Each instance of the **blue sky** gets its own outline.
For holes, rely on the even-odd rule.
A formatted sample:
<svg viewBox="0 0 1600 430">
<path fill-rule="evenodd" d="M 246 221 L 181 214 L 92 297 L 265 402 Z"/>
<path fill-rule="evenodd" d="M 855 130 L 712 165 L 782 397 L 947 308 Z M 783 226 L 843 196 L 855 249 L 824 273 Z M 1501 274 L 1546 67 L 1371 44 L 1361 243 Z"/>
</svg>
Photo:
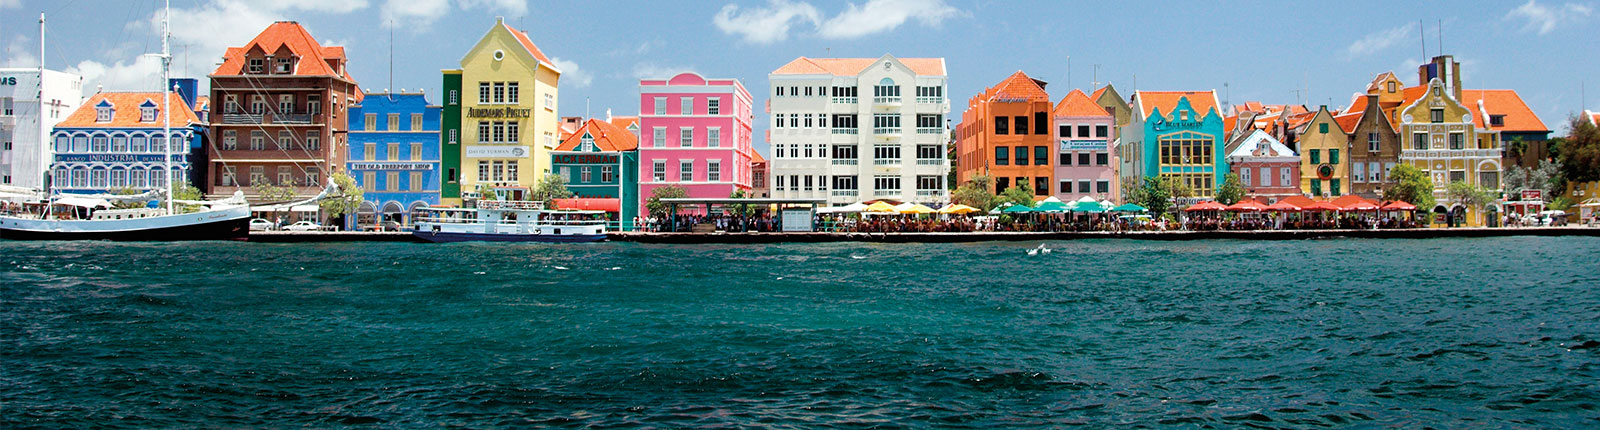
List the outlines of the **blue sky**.
<svg viewBox="0 0 1600 430">
<path fill-rule="evenodd" d="M 439 69 L 456 67 L 465 51 L 501 16 L 525 32 L 566 71 L 561 84 L 561 115 L 584 115 L 586 98 L 593 116 L 636 114 L 637 78 L 691 70 L 710 77 L 735 77 L 753 91 L 758 106 L 766 100 L 766 73 L 797 57 L 875 57 L 887 53 L 903 57 L 945 57 L 949 71 L 953 118 L 958 118 L 968 98 L 1019 69 L 1047 82 L 1057 100 L 1072 87 L 1089 89 L 1098 63 L 1098 79 L 1124 90 L 1219 90 L 1230 101 L 1342 106 L 1376 74 L 1393 70 L 1409 85 L 1415 82 L 1415 65 L 1438 52 L 1441 19 L 1445 52 L 1461 60 L 1466 88 L 1514 88 L 1553 130 L 1563 131 L 1566 116 L 1581 109 L 1580 84 L 1587 78 L 1589 109 L 1600 109 L 1599 5 L 1592 1 L 1450 2 L 1447 9 L 1437 2 L 1185 2 L 1179 3 L 929 0 L 580 1 L 560 2 L 509 0 L 173 0 L 175 70 L 200 77 L 211 70 L 225 47 L 242 45 L 274 19 L 299 20 L 323 43 L 346 46 L 356 80 L 373 91 L 389 87 L 389 30 L 394 31 L 393 87 L 439 93 Z M 159 0 L 0 0 L 0 66 L 31 66 L 38 63 L 37 15 L 49 13 L 47 64 L 51 69 L 71 69 L 109 90 L 153 90 L 158 82 L 155 62 L 139 54 L 159 51 Z M 1418 21 L 1426 30 L 1426 57 Z"/>
</svg>

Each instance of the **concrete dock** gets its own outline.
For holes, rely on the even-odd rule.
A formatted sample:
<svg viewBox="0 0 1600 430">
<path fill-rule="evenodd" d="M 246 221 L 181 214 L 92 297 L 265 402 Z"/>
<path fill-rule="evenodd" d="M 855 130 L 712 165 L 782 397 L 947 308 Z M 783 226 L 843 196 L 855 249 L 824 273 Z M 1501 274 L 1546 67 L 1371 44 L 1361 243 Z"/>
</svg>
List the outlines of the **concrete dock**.
<svg viewBox="0 0 1600 430">
<path fill-rule="evenodd" d="M 1350 230 L 1219 231 L 1053 232 L 893 233 L 673 233 L 651 232 L 613 232 L 609 234 L 609 241 L 668 244 L 702 244 L 856 242 L 909 243 L 950 243 L 969 242 L 1103 239 L 1172 240 L 1238 239 L 1243 240 L 1297 240 L 1343 238 L 1416 239 L 1458 237 L 1561 236 L 1600 237 L 1600 228 L 1567 226 L 1561 227 L 1486 228 Z M 296 232 L 270 231 L 251 233 L 249 242 L 271 243 L 364 242 L 422 242 L 407 232 Z"/>
</svg>

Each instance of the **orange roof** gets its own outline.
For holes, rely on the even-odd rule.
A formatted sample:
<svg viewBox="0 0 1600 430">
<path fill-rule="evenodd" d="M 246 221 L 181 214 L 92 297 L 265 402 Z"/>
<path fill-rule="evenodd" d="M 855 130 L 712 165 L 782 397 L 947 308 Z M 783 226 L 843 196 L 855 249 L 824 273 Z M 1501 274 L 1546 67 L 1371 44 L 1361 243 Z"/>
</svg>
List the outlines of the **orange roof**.
<svg viewBox="0 0 1600 430">
<path fill-rule="evenodd" d="M 1220 104 L 1214 91 L 1136 91 L 1134 97 L 1138 102 L 1138 107 L 1147 118 L 1158 107 L 1164 113 L 1169 113 L 1174 110 L 1181 98 L 1187 98 L 1199 117 L 1205 116 L 1209 110 L 1217 109 Z M 1219 109 L 1218 115 L 1222 114 Z"/>
<path fill-rule="evenodd" d="M 1484 115 L 1475 114 L 1474 118 L 1480 127 L 1508 131 L 1549 131 L 1547 127 L 1525 103 L 1514 90 L 1463 90 L 1461 103 L 1477 113 L 1479 100 L 1483 105 L 1483 110 L 1490 115 L 1504 115 L 1502 126 L 1487 126 L 1487 118 L 1477 118 Z"/>
<path fill-rule="evenodd" d="M 817 58 L 799 57 L 774 71 L 773 74 L 830 74 L 838 76 L 856 76 L 868 67 L 876 63 L 877 58 Z M 943 58 L 895 58 L 918 75 L 931 75 L 942 76 L 946 74 Z"/>
<path fill-rule="evenodd" d="M 993 87 L 988 88 L 980 98 L 987 100 L 992 100 L 996 98 L 1013 99 L 1025 99 L 1031 101 L 1049 101 L 1049 97 L 1039 81 L 1028 76 L 1023 71 L 1018 71 Z"/>
<path fill-rule="evenodd" d="M 1084 94 L 1081 90 L 1074 89 L 1060 101 L 1054 109 L 1054 116 L 1061 117 L 1100 116 L 1111 116 L 1104 109 L 1088 96 Z"/>
<path fill-rule="evenodd" d="M 209 110 L 209 106 L 210 102 L 209 96 L 198 96 L 196 100 L 196 105 L 194 110 L 198 110 L 202 111 Z"/>
<path fill-rule="evenodd" d="M 343 47 L 323 47 L 311 36 L 303 26 L 293 21 L 279 21 L 270 25 L 247 44 L 241 47 L 230 47 L 225 52 L 223 62 L 212 74 L 217 75 L 237 75 L 244 74 L 246 65 L 246 54 L 253 52 L 276 55 L 286 50 L 291 54 L 299 57 L 292 74 L 303 76 L 336 76 L 344 79 L 353 80 L 346 71 L 341 75 L 330 62 L 336 63 L 346 61 Z M 273 66 L 269 64 L 265 66 L 270 70 Z"/>
<path fill-rule="evenodd" d="M 563 140 L 556 150 L 563 151 L 573 151 L 581 144 L 583 134 L 591 135 L 597 148 L 602 151 L 631 151 L 637 149 L 637 138 L 629 131 L 606 121 L 594 119 L 589 119 L 570 136 Z"/>
<path fill-rule="evenodd" d="M 751 150 L 751 154 L 752 158 L 751 163 L 763 163 L 767 161 L 758 151 Z"/>
<path fill-rule="evenodd" d="M 92 96 L 64 120 L 55 127 L 102 127 L 125 128 L 161 128 L 165 124 L 160 107 L 163 99 L 161 92 L 102 92 Z M 171 120 L 171 127 L 186 127 L 190 124 L 200 122 L 193 110 L 188 107 L 182 97 L 175 92 L 171 96 L 171 111 L 178 112 Z M 97 112 L 96 107 L 107 100 L 113 107 L 113 117 L 111 122 L 97 122 Z M 142 112 L 140 106 L 148 101 L 159 110 L 153 121 L 147 122 L 140 122 Z"/>
<path fill-rule="evenodd" d="M 1236 124 L 1238 119 L 1237 115 L 1233 116 L 1229 116 L 1224 118 L 1224 135 L 1231 135 Z"/>
<path fill-rule="evenodd" d="M 1600 125 L 1600 112 L 1590 111 L 1585 110 L 1585 116 L 1592 125 Z"/>
<path fill-rule="evenodd" d="M 1091 94 L 1088 97 L 1092 100 L 1098 102 L 1105 92 L 1110 86 L 1108 85 L 1097 89 Z"/>
<path fill-rule="evenodd" d="M 610 118 L 609 122 L 617 127 L 625 129 L 631 126 L 637 126 L 639 123 L 639 117 L 635 116 L 616 116 Z"/>
<path fill-rule="evenodd" d="M 1385 78 L 1391 78 L 1397 81 L 1399 80 L 1392 71 L 1387 71 L 1378 75 L 1371 81 L 1367 87 L 1367 91 L 1370 93 L 1379 90 L 1379 85 L 1389 79 Z"/>
<path fill-rule="evenodd" d="M 509 26 L 502 21 L 501 25 L 511 32 L 527 51 L 531 55 L 539 61 L 544 63 L 548 66 L 554 68 L 553 63 L 529 38 L 526 33 Z"/>
<path fill-rule="evenodd" d="M 1334 120 L 1345 133 L 1353 133 L 1355 127 L 1361 120 L 1363 116 L 1363 112 L 1355 112 L 1339 115 L 1334 117 Z"/>
<path fill-rule="evenodd" d="M 1298 113 L 1292 113 L 1287 117 L 1286 126 L 1291 129 L 1296 128 L 1310 122 L 1315 116 L 1317 112 L 1300 112 Z"/>
</svg>

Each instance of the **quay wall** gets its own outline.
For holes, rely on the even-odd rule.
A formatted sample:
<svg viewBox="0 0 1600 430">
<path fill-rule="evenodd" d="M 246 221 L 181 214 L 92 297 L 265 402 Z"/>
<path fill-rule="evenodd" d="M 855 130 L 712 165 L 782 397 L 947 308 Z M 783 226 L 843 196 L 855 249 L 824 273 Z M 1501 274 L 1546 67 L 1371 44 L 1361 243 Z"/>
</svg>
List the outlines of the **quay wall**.
<svg viewBox="0 0 1600 430">
<path fill-rule="evenodd" d="M 1241 231 L 1091 232 L 981 232 L 959 233 L 665 233 L 655 232 L 609 232 L 610 241 L 667 244 L 707 244 L 853 242 L 911 243 L 941 243 L 1101 239 L 1172 240 L 1240 239 L 1245 240 L 1298 240 L 1344 238 L 1399 239 L 1418 239 L 1460 237 L 1557 236 L 1600 237 L 1600 228 L 1576 227 L 1532 227 L 1528 228 L 1483 228 L 1348 230 Z M 407 232 L 272 232 L 251 232 L 249 241 L 265 243 L 367 242 L 422 242 Z"/>
</svg>

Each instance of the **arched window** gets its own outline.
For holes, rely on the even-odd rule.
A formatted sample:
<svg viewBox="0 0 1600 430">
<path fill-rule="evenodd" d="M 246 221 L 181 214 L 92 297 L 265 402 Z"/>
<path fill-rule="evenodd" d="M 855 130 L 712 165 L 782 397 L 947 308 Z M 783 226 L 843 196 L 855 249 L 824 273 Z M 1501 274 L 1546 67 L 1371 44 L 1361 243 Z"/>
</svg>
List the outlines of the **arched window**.
<svg viewBox="0 0 1600 430">
<path fill-rule="evenodd" d="M 129 186 L 128 177 L 128 171 L 121 168 L 114 168 L 110 170 L 110 186 L 114 188 L 121 188 Z"/>
<path fill-rule="evenodd" d="M 875 102 L 882 103 L 899 101 L 899 97 L 901 96 L 899 88 L 892 79 L 886 77 L 880 80 L 878 84 L 874 86 L 874 94 Z"/>
</svg>

